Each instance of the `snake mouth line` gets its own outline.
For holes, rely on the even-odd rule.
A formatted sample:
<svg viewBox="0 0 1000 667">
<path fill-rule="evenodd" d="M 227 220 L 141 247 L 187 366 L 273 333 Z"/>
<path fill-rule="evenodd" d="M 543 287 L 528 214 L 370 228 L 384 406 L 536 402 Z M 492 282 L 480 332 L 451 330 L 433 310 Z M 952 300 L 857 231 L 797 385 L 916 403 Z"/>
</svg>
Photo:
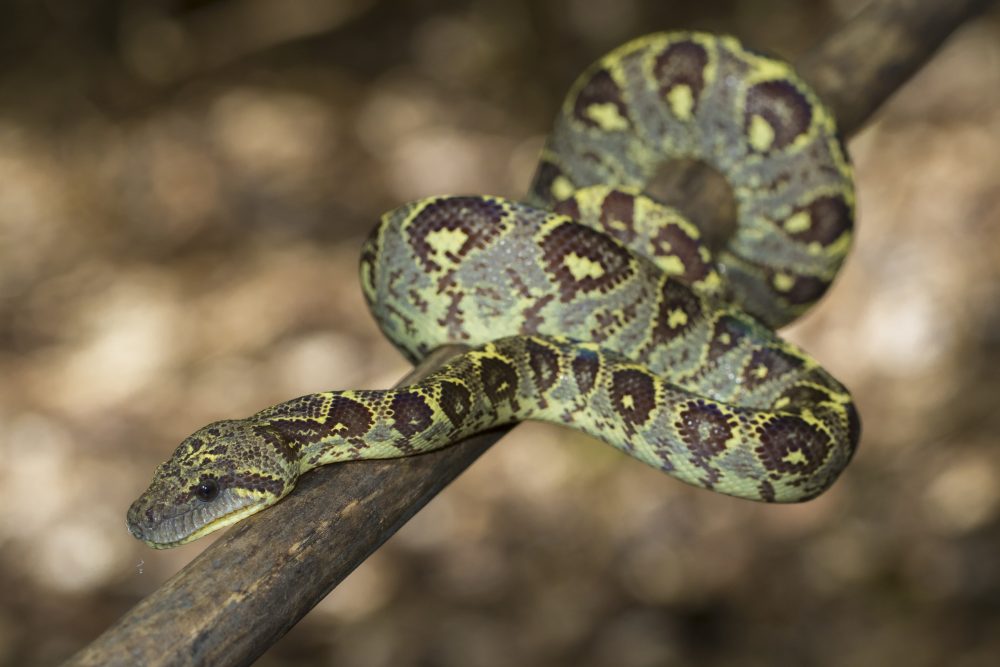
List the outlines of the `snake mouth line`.
<svg viewBox="0 0 1000 667">
<path fill-rule="evenodd" d="M 132 524 L 128 526 L 129 532 L 138 539 L 154 549 L 168 549 L 182 545 L 215 531 L 238 522 L 266 507 L 264 502 L 256 502 L 231 511 L 216 518 L 193 531 L 175 540 L 160 541 L 155 538 L 155 534 L 160 532 L 155 528 L 147 534 L 139 529 L 137 533 Z M 177 515 L 170 520 L 174 522 L 186 515 Z"/>
</svg>

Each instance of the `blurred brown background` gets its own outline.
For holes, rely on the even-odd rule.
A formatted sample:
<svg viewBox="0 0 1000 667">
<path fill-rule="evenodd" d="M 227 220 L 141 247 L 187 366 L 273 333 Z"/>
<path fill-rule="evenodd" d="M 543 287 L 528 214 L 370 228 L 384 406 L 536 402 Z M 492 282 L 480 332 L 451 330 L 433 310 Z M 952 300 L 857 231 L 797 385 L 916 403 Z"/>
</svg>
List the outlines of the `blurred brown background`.
<svg viewBox="0 0 1000 667">
<path fill-rule="evenodd" d="M 363 305 L 355 272 L 359 242 L 381 212 L 415 196 L 462 191 L 520 196 L 554 111 L 573 77 L 590 61 L 629 37 L 660 29 L 695 28 L 736 33 L 754 46 L 795 58 L 862 3 L 858 0 L 715 0 L 671 4 L 653 0 L 195 0 L 170 2 L 26 0 L 0 4 L 0 665 L 47 665 L 68 656 L 193 557 L 207 542 L 158 553 L 131 539 L 124 527 L 125 508 L 182 437 L 210 420 L 247 414 L 294 395 L 333 388 L 390 386 L 407 364 L 380 338 Z M 857 393 L 865 428 L 861 451 L 836 488 L 813 503 L 790 507 L 761 506 L 691 489 L 572 432 L 534 425 L 520 427 L 432 503 L 262 659 L 260 665 L 456 666 L 533 665 L 995 665 L 1000 655 L 1000 221 L 1000 22 L 995 14 L 966 26 L 850 145 L 857 169 L 861 216 L 855 250 L 828 299 L 788 332 Z"/>
</svg>

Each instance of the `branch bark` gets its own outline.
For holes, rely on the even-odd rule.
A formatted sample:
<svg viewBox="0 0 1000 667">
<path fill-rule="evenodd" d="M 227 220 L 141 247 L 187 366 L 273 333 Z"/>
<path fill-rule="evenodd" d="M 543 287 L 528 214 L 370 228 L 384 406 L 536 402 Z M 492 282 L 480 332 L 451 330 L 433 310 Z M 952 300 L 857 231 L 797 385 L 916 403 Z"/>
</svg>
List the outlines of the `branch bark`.
<svg viewBox="0 0 1000 667">
<path fill-rule="evenodd" d="M 482 434 L 437 452 L 399 460 L 347 463 L 318 469 L 301 480 L 294 493 L 274 507 L 240 523 L 68 661 L 67 665 L 245 665 L 254 661 L 411 517 L 505 433 L 506 429 Z M 924 63 L 951 32 L 992 3 L 987 0 L 877 0 L 831 35 L 798 62 L 799 71 L 836 111 L 844 135 L 857 131 L 876 109 Z M 671 201 L 695 202 L 685 207 L 696 220 L 713 223 L 729 214 L 703 177 L 689 172 L 665 184 Z M 451 346 L 436 351 L 399 384 L 408 384 L 425 376 L 463 348 Z"/>
<path fill-rule="evenodd" d="M 879 107 L 924 64 L 955 29 L 993 4 L 994 0 L 874 0 L 854 17 L 840 26 L 795 63 L 797 71 L 833 110 L 842 136 L 848 137 L 858 132 L 875 114 Z M 717 249 L 731 233 L 735 218 L 735 205 L 728 186 L 719 175 L 701 164 L 691 163 L 659 174 L 650 191 L 654 196 L 678 209 L 701 228 L 710 247 Z"/>
</svg>

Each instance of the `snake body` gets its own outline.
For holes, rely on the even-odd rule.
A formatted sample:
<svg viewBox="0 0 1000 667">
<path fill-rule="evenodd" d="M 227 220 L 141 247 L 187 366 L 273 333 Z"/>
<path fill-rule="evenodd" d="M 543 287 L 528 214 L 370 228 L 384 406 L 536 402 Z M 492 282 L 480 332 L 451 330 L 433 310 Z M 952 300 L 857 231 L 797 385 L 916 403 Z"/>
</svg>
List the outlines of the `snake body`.
<svg viewBox="0 0 1000 667">
<path fill-rule="evenodd" d="M 472 347 L 415 385 L 390 390 L 332 391 L 295 398 L 244 419 L 215 422 L 190 435 L 156 471 L 151 485 L 128 510 L 129 530 L 152 547 L 165 548 L 192 540 L 270 506 L 291 491 L 298 476 L 313 467 L 346 460 L 401 457 L 440 448 L 488 428 L 529 419 L 570 425 L 690 484 L 744 498 L 782 503 L 810 499 L 829 487 L 850 460 L 860 435 L 860 422 L 847 390 L 800 349 L 778 337 L 773 328 L 792 320 L 823 294 L 850 246 L 854 201 L 850 165 L 829 111 L 787 64 L 746 49 L 736 39 L 695 33 L 659 33 L 631 41 L 594 63 L 574 84 L 556 120 L 525 204 L 491 196 L 433 197 L 406 204 L 384 215 L 361 251 L 361 283 L 370 307 L 386 336 L 413 362 L 448 342 Z M 689 220 L 642 192 L 662 164 L 682 157 L 703 160 L 726 176 L 738 205 L 738 227 L 724 249 L 713 257 Z"/>
</svg>

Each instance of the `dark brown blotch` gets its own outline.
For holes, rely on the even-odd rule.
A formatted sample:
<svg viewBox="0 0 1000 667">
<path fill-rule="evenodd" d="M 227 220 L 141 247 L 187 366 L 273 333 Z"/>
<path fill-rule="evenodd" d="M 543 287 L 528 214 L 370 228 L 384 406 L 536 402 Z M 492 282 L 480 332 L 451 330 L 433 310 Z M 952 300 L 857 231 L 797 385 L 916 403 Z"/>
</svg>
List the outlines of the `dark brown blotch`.
<svg viewBox="0 0 1000 667">
<path fill-rule="evenodd" d="M 518 376 L 515 368 L 504 360 L 493 357 L 483 357 L 480 362 L 479 372 L 484 392 L 489 399 L 495 404 L 504 401 L 511 401 L 515 398 L 518 388 Z"/>
<path fill-rule="evenodd" d="M 465 386 L 454 382 L 445 381 L 440 384 L 440 406 L 456 429 L 460 428 L 468 417 L 471 409 L 471 394 Z"/>
<path fill-rule="evenodd" d="M 450 259 L 455 262 L 474 250 L 484 248 L 503 230 L 502 223 L 505 213 L 503 207 L 497 202 L 487 198 L 471 196 L 442 198 L 428 204 L 414 217 L 407 227 L 407 234 L 409 243 L 427 271 L 437 271 L 441 268 L 433 259 L 434 250 L 427 241 L 428 236 L 433 232 L 445 229 L 462 231 L 466 237 L 463 243 Z"/>
<path fill-rule="evenodd" d="M 411 438 L 427 430 L 433 424 L 433 411 L 422 396 L 416 392 L 400 390 L 396 394 L 390 403 L 393 415 L 393 427 L 406 438 Z"/>
<path fill-rule="evenodd" d="M 560 177 L 564 176 L 563 170 L 553 162 L 543 159 L 539 164 L 534 177 L 529 191 L 535 197 L 551 205 L 558 203 L 552 192 L 552 188 L 555 181 Z"/>
<path fill-rule="evenodd" d="M 602 201 L 599 220 L 602 228 L 611 236 L 627 243 L 635 236 L 634 229 L 635 196 L 618 190 L 613 190 L 606 195 Z"/>
<path fill-rule="evenodd" d="M 709 59 L 709 55 L 703 46 L 691 41 L 683 41 L 672 44 L 656 57 L 653 67 L 653 74 L 659 84 L 661 95 L 666 97 L 673 88 L 679 85 L 685 85 L 690 88 L 694 103 L 693 112 L 697 110 L 699 99 L 704 88 L 704 71 Z"/>
<path fill-rule="evenodd" d="M 545 344 L 529 339 L 526 344 L 526 348 L 528 355 L 528 365 L 531 371 L 532 380 L 539 392 L 543 393 L 555 385 L 560 377 L 559 352 Z"/>
<path fill-rule="evenodd" d="M 787 409 L 793 410 L 808 407 L 813 408 L 823 403 L 831 401 L 832 398 L 829 392 L 819 387 L 808 384 L 795 384 L 781 393 L 780 399 L 787 399 Z"/>
<path fill-rule="evenodd" d="M 267 418 L 287 417 L 302 417 L 316 420 L 326 414 L 327 401 L 323 394 L 310 394 L 293 399 L 267 409 L 264 413 Z"/>
<path fill-rule="evenodd" d="M 276 436 L 288 442 L 313 443 L 333 435 L 348 439 L 356 440 L 365 435 L 372 426 L 373 418 L 371 410 L 362 403 L 342 395 L 335 395 L 322 403 L 328 407 L 325 418 L 305 418 L 300 414 L 296 414 L 294 419 L 283 419 L 279 416 L 269 416 L 267 428 L 277 432 Z"/>
<path fill-rule="evenodd" d="M 571 364 L 572 372 L 579 391 L 581 395 L 586 396 L 594 389 L 600 366 L 600 360 L 598 354 L 592 350 L 581 350 L 574 358 Z"/>
<path fill-rule="evenodd" d="M 788 374 L 799 369 L 804 365 L 802 359 L 779 349 L 767 348 L 759 348 L 753 352 L 743 371 L 743 386 L 750 390 L 769 382 L 775 381 Z"/>
<path fill-rule="evenodd" d="M 360 402 L 344 396 L 337 395 L 330 398 L 327 416 L 318 432 L 318 440 L 331 434 L 335 434 L 346 439 L 363 437 L 372 426 L 373 420 L 371 410 Z"/>
<path fill-rule="evenodd" d="M 258 473 L 229 474 L 224 478 L 219 480 L 220 486 L 224 488 L 234 488 L 245 489 L 257 492 L 264 492 L 279 496 L 281 495 L 285 488 L 284 484 L 281 480 L 258 474 Z M 192 487 L 191 493 L 194 498 L 197 484 Z"/>
<path fill-rule="evenodd" d="M 703 259 L 700 252 L 702 245 L 698 239 L 693 238 L 677 225 L 673 224 L 662 225 L 650 240 L 654 257 L 658 258 L 672 256 L 677 258 L 682 264 L 684 268 L 683 273 L 671 276 L 688 285 L 692 284 L 705 278 L 713 269 L 713 265 Z"/>
<path fill-rule="evenodd" d="M 628 120 L 629 116 L 620 88 L 609 71 L 604 69 L 596 70 L 579 91 L 574 103 L 573 114 L 576 119 L 590 127 L 599 127 L 598 123 L 589 116 L 588 109 L 594 104 L 613 104 L 622 118 Z"/>
<path fill-rule="evenodd" d="M 696 324 L 702 313 L 701 304 L 698 298 L 689 287 L 680 282 L 665 278 L 662 282 L 661 295 L 659 301 L 656 323 L 653 330 L 654 341 L 658 344 L 662 344 L 671 340 L 687 331 Z"/>
<path fill-rule="evenodd" d="M 570 198 L 560 201 L 552 207 L 553 212 L 569 217 L 577 221 L 581 219 L 581 214 L 578 202 L 574 197 L 570 197 Z"/>
<path fill-rule="evenodd" d="M 805 206 L 796 208 L 793 213 L 804 213 L 808 214 L 810 222 L 809 228 L 788 234 L 793 238 L 804 243 L 816 242 L 824 246 L 830 245 L 853 227 L 853 214 L 851 208 L 841 195 L 825 195 L 817 198 Z"/>
<path fill-rule="evenodd" d="M 566 222 L 551 230 L 541 242 L 546 268 L 560 286 L 561 301 L 568 302 L 579 292 L 601 291 L 606 292 L 632 277 L 634 272 L 631 255 L 626 249 L 598 232 L 573 222 Z M 601 266 L 601 272 L 599 276 L 586 275 L 577 279 L 566 264 L 567 258 L 573 255 Z"/>
<path fill-rule="evenodd" d="M 805 305 L 813 303 L 823 296 L 829 285 L 829 281 L 823 279 L 815 276 L 801 275 L 793 276 L 793 281 L 790 288 L 779 292 L 791 305 Z"/>
<path fill-rule="evenodd" d="M 755 451 L 766 468 L 776 473 L 806 475 L 818 470 L 825 462 L 829 454 L 830 442 L 826 435 L 815 427 L 795 415 L 779 415 L 766 422 L 759 430 L 759 444 Z"/>
<path fill-rule="evenodd" d="M 812 120 L 812 106 L 800 90 L 790 82 L 782 80 L 775 80 L 759 83 L 751 87 L 747 92 L 744 123 L 746 132 L 749 131 L 753 117 L 758 116 L 765 120 L 773 131 L 774 137 L 769 149 L 781 149 L 793 143 L 797 137 L 808 131 Z"/>
<path fill-rule="evenodd" d="M 268 421 L 268 428 L 276 433 L 273 439 L 289 442 L 294 442 L 302 444 L 309 444 L 317 442 L 328 435 L 330 431 L 328 424 L 314 419 L 290 419 L 274 418 Z"/>
<path fill-rule="evenodd" d="M 739 346 L 742 341 L 750 335 L 750 325 L 730 315 L 724 315 L 718 319 L 715 324 L 707 355 L 709 361 L 714 361 L 729 351 Z"/>
<path fill-rule="evenodd" d="M 698 399 L 689 402 L 681 409 L 675 426 L 681 438 L 687 447 L 696 458 L 703 461 L 718 455 L 726 450 L 727 442 L 733 435 L 733 425 L 728 416 L 724 414 L 718 405 Z"/>
<path fill-rule="evenodd" d="M 640 426 L 647 421 L 656 405 L 656 396 L 654 379 L 647 373 L 636 369 L 626 369 L 615 371 L 612 376 L 611 393 L 612 404 L 628 425 Z"/>
<path fill-rule="evenodd" d="M 360 402 L 343 396 L 333 396 L 329 403 L 326 421 L 330 429 L 341 425 L 340 434 L 347 436 L 360 436 L 366 434 L 372 424 L 372 414 L 369 408 Z"/>
<path fill-rule="evenodd" d="M 255 434 L 263 440 L 272 450 L 276 452 L 284 459 L 290 463 L 295 463 L 299 458 L 297 448 L 293 445 L 282 434 L 279 429 L 264 425 L 260 425 L 253 428 Z"/>
</svg>

